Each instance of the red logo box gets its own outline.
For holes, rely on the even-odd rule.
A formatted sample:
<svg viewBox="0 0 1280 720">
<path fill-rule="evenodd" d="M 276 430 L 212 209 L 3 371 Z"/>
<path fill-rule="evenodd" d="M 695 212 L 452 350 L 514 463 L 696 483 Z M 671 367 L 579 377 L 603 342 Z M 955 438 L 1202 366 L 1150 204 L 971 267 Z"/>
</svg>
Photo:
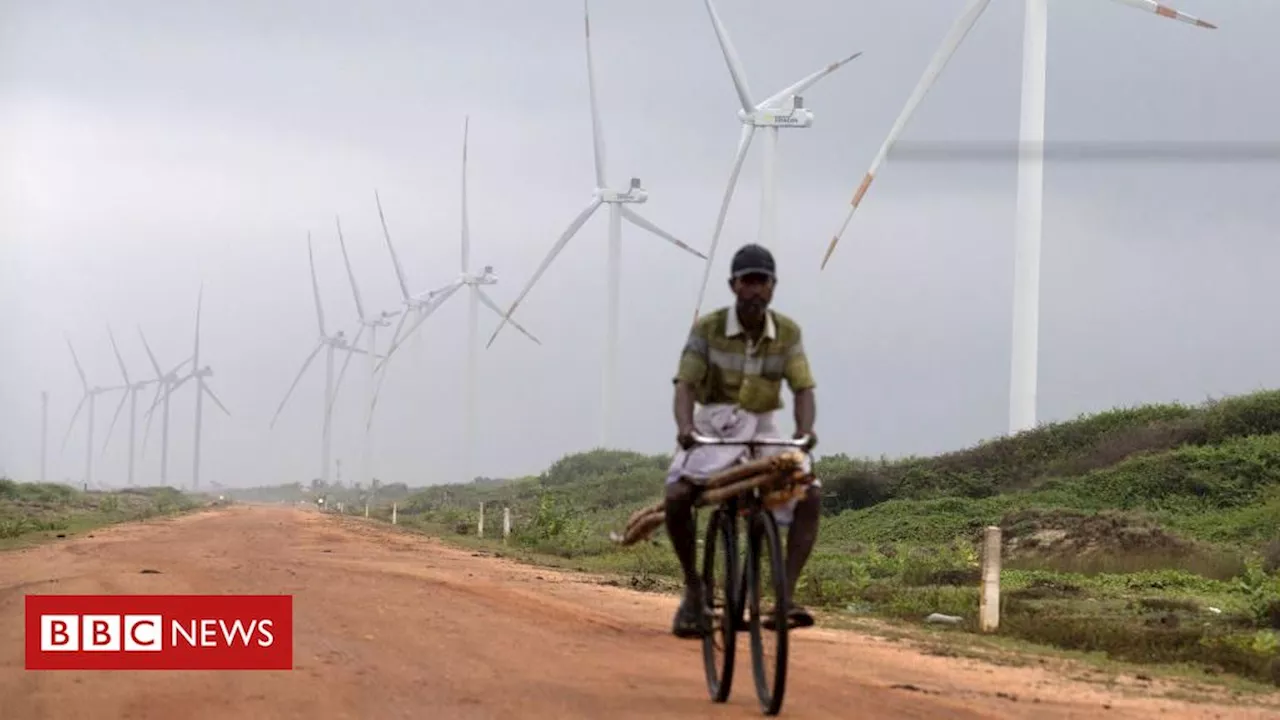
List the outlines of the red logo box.
<svg viewBox="0 0 1280 720">
<path fill-rule="evenodd" d="M 27 670 L 292 670 L 293 661 L 293 600 L 291 595 L 25 595 L 25 650 Z"/>
</svg>

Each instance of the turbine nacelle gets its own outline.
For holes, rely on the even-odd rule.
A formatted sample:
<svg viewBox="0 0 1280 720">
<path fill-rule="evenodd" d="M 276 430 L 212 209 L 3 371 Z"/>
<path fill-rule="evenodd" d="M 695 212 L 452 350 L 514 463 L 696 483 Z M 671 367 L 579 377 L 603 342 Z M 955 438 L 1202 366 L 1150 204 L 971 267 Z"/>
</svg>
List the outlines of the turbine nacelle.
<svg viewBox="0 0 1280 720">
<path fill-rule="evenodd" d="M 640 178 L 632 177 L 628 189 L 624 191 L 615 190 L 604 188 L 598 188 L 596 194 L 603 203 L 645 203 L 648 198 L 648 192 L 642 186 Z"/>
<path fill-rule="evenodd" d="M 461 280 L 466 284 L 473 285 L 496 285 L 499 281 L 492 265 L 485 265 L 480 274 L 464 273 Z"/>
<path fill-rule="evenodd" d="M 792 96 L 789 102 L 785 102 L 780 106 L 759 108 L 750 113 L 739 109 L 738 114 L 741 121 L 745 124 L 756 127 L 789 128 L 808 128 L 812 126 L 814 119 L 814 114 L 803 106 L 802 98 Z"/>
</svg>

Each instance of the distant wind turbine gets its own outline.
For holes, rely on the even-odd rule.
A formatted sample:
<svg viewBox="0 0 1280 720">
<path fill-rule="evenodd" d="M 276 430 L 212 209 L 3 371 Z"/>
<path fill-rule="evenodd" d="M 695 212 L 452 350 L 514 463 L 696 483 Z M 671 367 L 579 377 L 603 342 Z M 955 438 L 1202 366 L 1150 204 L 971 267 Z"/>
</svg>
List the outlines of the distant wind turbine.
<svg viewBox="0 0 1280 720">
<path fill-rule="evenodd" d="M 1043 168 L 1047 51 L 1047 0 L 1026 0 L 1023 40 L 1020 145 L 1017 191 L 1009 425 L 1011 434 L 1036 427 L 1040 261 L 1042 226 Z M 830 242 L 821 264 L 824 269 L 876 175 L 919 104 L 938 78 L 945 66 L 988 5 L 991 0 L 971 0 L 955 22 L 930 61 L 853 196 L 844 221 Z M 1214 25 L 1151 0 L 1115 0 L 1120 3 L 1200 27 L 1215 29 Z"/>
<path fill-rule="evenodd" d="M 347 342 L 345 332 L 340 330 L 332 334 L 326 330 L 324 313 L 315 271 L 314 257 L 310 233 L 308 233 L 308 245 L 311 279 L 319 333 L 316 345 L 305 360 L 281 402 L 270 423 L 272 429 L 292 393 L 310 365 L 321 350 L 326 350 L 326 379 L 324 395 L 321 452 L 321 479 L 327 485 L 330 478 L 332 426 L 332 410 L 337 389 L 334 383 L 334 354 L 336 350 L 346 350 L 362 353 L 366 352 Z"/>
<path fill-rule="evenodd" d="M 741 105 L 737 115 L 742 125 L 737 151 L 719 211 L 708 254 L 713 259 L 743 163 L 757 127 L 764 130 L 762 154 L 762 188 L 758 242 L 768 248 L 777 240 L 777 144 L 779 128 L 807 129 L 813 125 L 814 114 L 804 106 L 802 93 L 863 53 L 858 52 L 837 60 L 757 103 L 751 94 L 741 62 L 711 0 L 704 1 Z M 707 261 L 695 308 L 695 321 L 700 313 L 713 261 Z"/>
<path fill-rule="evenodd" d="M 62 446 L 65 450 L 66 443 L 81 411 L 87 403 L 88 411 L 86 422 L 86 460 L 84 482 L 86 487 L 93 485 L 93 438 L 96 413 L 96 398 L 112 391 L 125 388 L 115 387 L 90 386 L 69 338 L 65 339 L 71 352 L 74 364 L 82 384 L 83 394 L 70 421 Z"/>
<path fill-rule="evenodd" d="M 127 485 L 131 487 L 135 485 L 135 461 L 137 413 L 137 395 L 149 385 L 158 382 L 158 379 L 141 380 L 134 383 L 129 376 L 126 365 L 120 353 L 113 331 L 108 326 L 108 332 L 114 353 L 124 380 L 125 393 L 122 397 L 107 432 L 107 436 L 104 440 L 102 451 L 105 453 L 115 425 L 127 401 L 130 407 L 130 418 L 128 460 Z"/>
<path fill-rule="evenodd" d="M 587 4 L 584 0 L 584 21 L 586 36 L 587 73 L 594 151 L 596 184 L 591 200 L 560 236 L 519 295 L 504 315 L 503 320 L 488 341 L 487 348 L 511 319 L 516 309 L 569 241 L 603 203 L 609 206 L 608 294 L 606 356 L 603 378 L 603 415 L 601 423 L 601 445 L 608 446 L 611 440 L 617 391 L 616 365 L 617 361 L 621 262 L 621 221 L 625 219 L 635 225 L 654 234 L 693 255 L 706 260 L 706 256 L 632 210 L 627 205 L 647 203 L 648 193 L 642 186 L 639 178 L 632 177 L 626 190 L 609 189 L 606 184 L 605 147 L 598 110 L 590 38 L 590 25 Z"/>
<path fill-rule="evenodd" d="M 464 437 L 464 467 L 461 482 L 473 481 L 471 470 L 474 459 L 474 439 L 476 416 L 476 398 L 475 394 L 478 358 L 478 325 L 479 307 L 481 303 L 502 318 L 503 311 L 481 286 L 497 284 L 498 280 L 492 265 L 485 265 L 480 275 L 472 273 L 470 267 L 471 250 L 467 196 L 467 158 L 469 118 L 464 119 L 464 136 L 462 158 L 461 261 L 461 274 L 450 288 L 466 286 L 470 288 L 468 325 Z M 427 318 L 429 314 L 420 314 L 417 321 L 389 347 L 387 354 L 388 359 L 414 332 Z M 511 321 L 513 326 L 535 343 L 540 344 L 540 340 L 515 321 Z M 448 291 L 432 309 L 433 311 L 445 302 L 453 293 Z"/>
</svg>

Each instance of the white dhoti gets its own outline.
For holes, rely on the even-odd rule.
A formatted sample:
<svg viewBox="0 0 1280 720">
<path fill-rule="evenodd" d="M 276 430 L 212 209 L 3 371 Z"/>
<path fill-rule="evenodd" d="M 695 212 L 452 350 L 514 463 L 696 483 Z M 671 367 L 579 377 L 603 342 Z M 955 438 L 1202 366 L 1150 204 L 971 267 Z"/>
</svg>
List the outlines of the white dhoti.
<svg viewBox="0 0 1280 720">
<path fill-rule="evenodd" d="M 731 404 L 714 404 L 696 407 L 694 415 L 695 431 L 702 435 L 726 440 L 743 442 L 752 440 L 785 438 L 776 427 L 775 412 L 751 413 Z M 726 445 L 694 446 L 691 450 L 678 449 L 670 466 L 666 480 L 667 485 L 677 482 L 683 478 L 694 484 L 701 484 L 714 475 L 732 466 L 749 453 L 755 452 L 749 459 L 775 455 L 794 449 L 783 446 L 763 446 L 753 447 Z M 794 499 L 773 510 L 775 519 L 782 526 L 790 526 L 798 499 Z M 802 468 L 807 474 L 812 472 L 811 457 L 806 453 Z M 812 486 L 821 487 L 820 481 L 816 477 Z"/>
</svg>

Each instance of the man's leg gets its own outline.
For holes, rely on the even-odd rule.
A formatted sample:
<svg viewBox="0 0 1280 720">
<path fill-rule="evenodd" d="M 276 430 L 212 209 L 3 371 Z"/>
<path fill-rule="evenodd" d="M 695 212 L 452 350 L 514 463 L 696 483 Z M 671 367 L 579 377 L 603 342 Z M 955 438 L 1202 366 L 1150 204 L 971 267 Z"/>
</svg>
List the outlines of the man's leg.
<svg viewBox="0 0 1280 720">
<path fill-rule="evenodd" d="M 794 599 L 795 592 L 799 577 L 808 560 L 817 539 L 821 513 L 821 493 L 817 487 L 809 487 L 804 496 L 797 504 L 793 513 L 793 519 L 788 534 L 786 556 L 786 568 L 788 584 L 788 595 Z"/>
<path fill-rule="evenodd" d="M 685 582 L 685 596 L 676 614 L 672 631 L 679 637 L 700 637 L 709 628 L 703 610 L 704 603 L 703 590 L 696 563 L 696 542 L 694 516 L 694 488 L 684 481 L 669 483 L 666 487 L 665 505 L 664 509 L 667 532 L 683 571 Z"/>
</svg>

